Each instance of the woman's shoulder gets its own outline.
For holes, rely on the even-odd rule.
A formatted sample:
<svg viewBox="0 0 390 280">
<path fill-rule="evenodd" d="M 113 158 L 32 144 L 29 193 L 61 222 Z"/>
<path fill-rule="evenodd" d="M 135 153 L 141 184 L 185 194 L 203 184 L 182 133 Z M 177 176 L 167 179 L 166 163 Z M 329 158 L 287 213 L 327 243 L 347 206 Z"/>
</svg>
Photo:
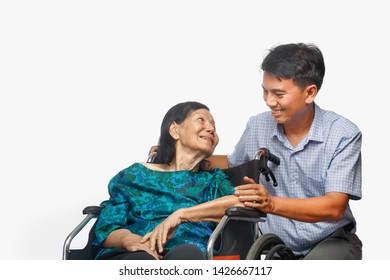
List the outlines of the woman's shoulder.
<svg viewBox="0 0 390 280">
<path fill-rule="evenodd" d="M 212 176 L 219 179 L 225 179 L 230 177 L 222 170 L 218 168 L 214 168 L 209 171 L 208 171 L 211 175 Z"/>
<path fill-rule="evenodd" d="M 142 164 L 138 162 L 134 163 L 127 167 L 121 170 L 119 173 L 125 173 L 132 172 L 139 169 L 140 168 L 142 168 Z"/>
<path fill-rule="evenodd" d="M 118 172 L 111 180 L 113 182 L 127 182 L 136 180 L 142 178 L 146 178 L 150 177 L 151 173 L 154 172 L 154 169 L 150 168 L 148 163 L 138 162 L 136 162 Z"/>
<path fill-rule="evenodd" d="M 167 171 L 166 164 L 160 164 L 144 162 L 139 162 L 138 164 L 140 165 L 144 168 L 155 171 Z"/>
<path fill-rule="evenodd" d="M 115 180 L 123 178 L 136 176 L 137 174 L 141 172 L 142 173 L 147 172 L 151 169 L 146 168 L 141 162 L 136 162 L 125 168 L 121 170 L 114 176 L 112 180 Z"/>
<path fill-rule="evenodd" d="M 141 169 L 146 170 L 159 170 L 164 171 L 163 165 L 161 164 L 157 164 L 145 162 L 136 162 L 127 167 L 122 170 L 123 171 L 137 170 Z"/>
</svg>

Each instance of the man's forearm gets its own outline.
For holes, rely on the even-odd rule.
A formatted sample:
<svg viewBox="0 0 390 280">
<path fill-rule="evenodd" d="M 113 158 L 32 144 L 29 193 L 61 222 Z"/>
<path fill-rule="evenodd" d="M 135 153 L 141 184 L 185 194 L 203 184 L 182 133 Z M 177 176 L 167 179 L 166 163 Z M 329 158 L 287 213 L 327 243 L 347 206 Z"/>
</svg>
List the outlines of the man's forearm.
<svg viewBox="0 0 390 280">
<path fill-rule="evenodd" d="M 210 157 L 206 159 L 210 162 L 210 167 L 213 168 L 225 169 L 229 167 L 228 160 L 226 155 L 213 155 Z"/>
</svg>

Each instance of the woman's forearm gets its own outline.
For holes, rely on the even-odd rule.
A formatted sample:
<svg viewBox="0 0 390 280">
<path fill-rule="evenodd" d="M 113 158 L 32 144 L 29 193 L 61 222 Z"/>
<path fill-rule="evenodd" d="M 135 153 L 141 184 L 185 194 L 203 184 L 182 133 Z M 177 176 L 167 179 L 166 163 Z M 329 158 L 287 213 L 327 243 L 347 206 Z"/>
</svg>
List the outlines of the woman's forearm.
<svg viewBox="0 0 390 280">
<path fill-rule="evenodd" d="M 225 213 L 226 209 L 233 206 L 243 206 L 242 202 L 239 202 L 237 197 L 233 195 L 229 195 L 214 200 L 191 207 L 178 210 L 182 222 L 196 222 L 207 221 L 218 222 L 222 217 Z"/>
<path fill-rule="evenodd" d="M 130 242 L 140 242 L 138 241 L 142 239 L 139 235 L 133 234 L 130 230 L 124 229 L 118 229 L 111 232 L 103 243 L 104 248 L 105 247 L 116 247 L 125 248 L 127 243 Z"/>
<path fill-rule="evenodd" d="M 147 234 L 143 237 L 143 242 L 149 240 L 149 244 L 150 248 L 155 248 L 156 244 L 158 245 L 158 250 L 161 254 L 164 245 L 168 239 L 170 239 L 174 234 L 179 225 L 183 223 L 208 221 L 213 222 L 218 222 L 223 216 L 227 208 L 234 206 L 243 206 L 243 204 L 237 200 L 239 198 L 233 195 L 228 195 L 211 201 L 187 208 L 181 208 L 170 215 L 152 231 Z"/>
</svg>

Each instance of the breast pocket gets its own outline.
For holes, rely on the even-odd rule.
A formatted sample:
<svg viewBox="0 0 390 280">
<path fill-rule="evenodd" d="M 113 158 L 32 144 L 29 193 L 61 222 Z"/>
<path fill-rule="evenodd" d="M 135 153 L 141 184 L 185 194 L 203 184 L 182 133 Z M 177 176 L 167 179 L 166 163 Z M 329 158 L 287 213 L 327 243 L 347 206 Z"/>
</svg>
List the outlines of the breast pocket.
<svg viewBox="0 0 390 280">
<path fill-rule="evenodd" d="M 325 180 L 318 178 L 312 178 L 308 176 L 302 176 L 301 180 L 301 183 L 298 182 L 298 184 L 302 190 L 302 194 L 304 197 L 308 197 L 321 196 L 325 194 Z"/>
</svg>

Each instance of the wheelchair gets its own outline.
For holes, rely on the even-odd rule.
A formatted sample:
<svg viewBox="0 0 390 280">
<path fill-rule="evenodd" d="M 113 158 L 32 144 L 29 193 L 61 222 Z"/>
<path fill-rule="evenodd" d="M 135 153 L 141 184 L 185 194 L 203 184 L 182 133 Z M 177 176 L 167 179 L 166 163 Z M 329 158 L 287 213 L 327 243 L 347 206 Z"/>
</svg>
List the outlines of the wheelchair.
<svg viewBox="0 0 390 280">
<path fill-rule="evenodd" d="M 253 208 L 241 207 L 231 207 L 225 211 L 225 214 L 215 228 L 208 241 L 206 255 L 208 260 L 292 260 L 296 259 L 294 254 L 277 235 L 270 233 L 262 235 L 259 229 L 259 223 L 266 221 L 267 214 Z M 96 221 L 103 207 L 101 206 L 89 206 L 83 209 L 83 214 L 85 217 L 71 232 L 64 241 L 62 259 L 65 260 L 91 260 L 95 258 L 98 253 L 102 248 L 91 244 L 95 238 L 95 229 Z M 256 153 L 253 160 L 240 165 L 223 170 L 230 178 L 234 186 L 244 184 L 243 177 L 247 176 L 254 179 L 258 184 L 261 173 L 268 181 L 272 180 L 274 186 L 277 187 L 277 181 L 272 171 L 268 166 L 269 161 L 276 166 L 280 164 L 279 158 L 274 155 L 266 148 L 261 148 Z M 87 244 L 81 249 L 71 249 L 71 242 L 94 218 L 95 221 L 89 232 Z M 153 162 L 155 154 L 151 154 L 148 159 L 148 162 Z"/>
</svg>

